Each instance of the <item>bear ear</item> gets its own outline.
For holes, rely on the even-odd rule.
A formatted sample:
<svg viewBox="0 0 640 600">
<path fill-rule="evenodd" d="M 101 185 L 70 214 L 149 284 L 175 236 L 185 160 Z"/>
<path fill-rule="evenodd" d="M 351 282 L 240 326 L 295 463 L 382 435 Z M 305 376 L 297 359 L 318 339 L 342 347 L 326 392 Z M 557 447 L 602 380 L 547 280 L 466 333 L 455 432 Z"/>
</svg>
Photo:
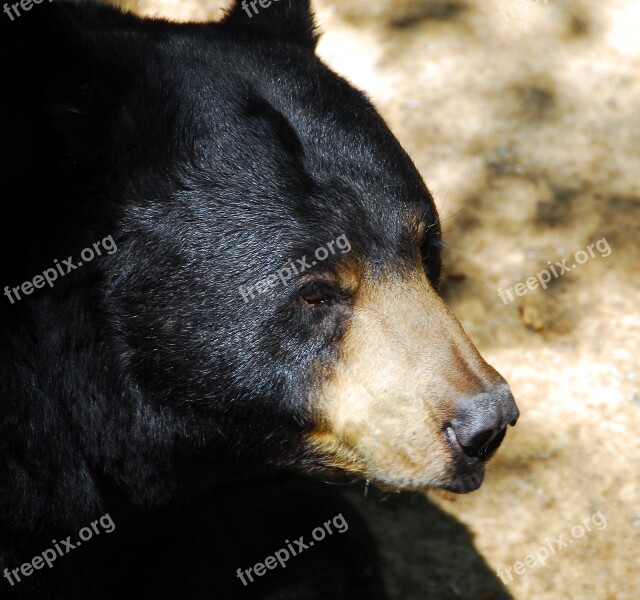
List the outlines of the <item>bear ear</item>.
<svg viewBox="0 0 640 600">
<path fill-rule="evenodd" d="M 223 22 L 224 24 L 291 41 L 315 50 L 318 39 L 310 4 L 310 0 L 236 0 Z"/>
</svg>

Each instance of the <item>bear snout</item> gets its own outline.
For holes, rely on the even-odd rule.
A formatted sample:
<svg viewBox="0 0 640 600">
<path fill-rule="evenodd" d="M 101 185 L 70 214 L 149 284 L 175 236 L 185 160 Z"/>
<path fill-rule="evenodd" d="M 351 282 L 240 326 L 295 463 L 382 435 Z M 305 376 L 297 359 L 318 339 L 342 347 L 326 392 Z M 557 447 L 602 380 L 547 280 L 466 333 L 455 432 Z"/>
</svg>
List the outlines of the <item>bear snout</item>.
<svg viewBox="0 0 640 600">
<path fill-rule="evenodd" d="M 400 489 L 422 489 L 438 487 L 462 493 L 477 489 L 483 481 L 485 465 L 503 441 L 508 425 L 515 425 L 520 413 L 507 383 L 481 356 L 455 317 L 424 276 L 419 275 L 365 281 L 359 286 L 353 314 L 343 340 L 341 358 L 325 381 L 321 382 L 318 404 L 322 422 L 312 436 L 315 447 L 329 456 L 328 463 L 341 469 L 365 475 L 382 487 Z"/>
<path fill-rule="evenodd" d="M 487 391 L 467 399 L 460 404 L 456 412 L 456 416 L 448 426 L 452 429 L 459 447 L 467 456 L 486 461 L 498 448 L 504 437 L 508 425 L 515 425 L 519 416 L 519 411 L 507 383 L 501 383 L 493 386 Z"/>
</svg>

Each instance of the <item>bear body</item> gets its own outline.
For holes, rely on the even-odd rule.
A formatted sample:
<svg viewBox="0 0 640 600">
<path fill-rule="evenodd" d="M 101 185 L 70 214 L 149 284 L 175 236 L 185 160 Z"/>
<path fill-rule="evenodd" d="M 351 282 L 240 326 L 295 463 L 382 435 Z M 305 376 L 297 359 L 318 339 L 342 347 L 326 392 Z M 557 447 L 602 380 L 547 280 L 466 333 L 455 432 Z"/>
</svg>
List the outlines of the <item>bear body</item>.
<svg viewBox="0 0 640 600">
<path fill-rule="evenodd" d="M 238 2 L 221 24 L 179 24 L 139 18 L 104 6 L 45 2 L 13 22 L 2 21 L 0 43 L 7 60 L 0 103 L 3 134 L 0 150 L 3 201 L 0 332 L 0 570 L 14 569 L 45 549 L 108 514 L 124 537 L 107 545 L 105 534 L 55 565 L 3 584 L 3 592 L 37 598 L 86 598 L 81 570 L 103 579 L 139 532 L 164 522 L 182 523 L 194 502 L 238 496 L 240 506 L 262 497 L 265 507 L 237 513 L 249 528 L 312 493 L 316 485 L 286 480 L 279 489 L 268 482 L 279 473 L 308 473 L 336 469 L 369 477 L 390 488 L 421 489 L 434 485 L 463 492 L 478 487 L 486 460 L 501 441 L 483 443 L 483 456 L 463 452 L 443 434 L 447 419 L 456 427 L 454 407 L 435 407 L 445 385 L 437 365 L 446 361 L 457 376 L 455 393 L 473 397 L 477 386 L 504 386 L 501 378 L 480 358 L 436 293 L 440 267 L 440 231 L 433 201 L 411 161 L 365 96 L 324 66 L 313 53 L 317 39 L 307 1 L 282 0 L 250 17 Z M 353 539 L 346 543 L 364 579 L 343 579 L 330 559 L 327 569 L 349 597 L 382 597 L 371 538 L 353 515 Z M 437 350 L 425 364 L 409 365 L 413 335 L 388 337 L 397 325 L 379 321 L 396 299 L 390 315 L 415 331 L 415 344 L 422 344 L 427 312 L 436 347 L 446 339 L 464 352 Z M 401 405 L 389 416 L 388 376 L 402 381 L 404 368 L 424 374 L 415 384 L 421 404 Z M 142 597 L 201 596 L 193 587 L 150 585 L 141 570 L 130 570 L 125 582 Z M 222 583 L 226 573 L 204 585 L 203 597 L 270 597 L 264 588 Z M 414 423 L 430 404 L 445 425 L 425 420 L 424 434 L 410 439 L 399 422 Z M 309 504 L 305 524 L 330 517 L 320 505 L 348 511 L 339 497 Z M 227 541 L 232 512 L 227 504 L 222 517 L 201 517 Z M 435 457 L 413 462 L 392 455 L 383 440 L 396 435 L 407 456 Z M 361 377 L 381 392 L 364 397 L 353 391 Z M 312 587 L 294 597 L 331 597 L 331 592 Z M 512 403 L 506 390 L 490 402 Z M 283 541 L 272 531 L 265 538 L 274 545 Z M 380 416 L 379 434 L 366 426 Z M 496 432 L 515 419 L 514 407 Z"/>
</svg>

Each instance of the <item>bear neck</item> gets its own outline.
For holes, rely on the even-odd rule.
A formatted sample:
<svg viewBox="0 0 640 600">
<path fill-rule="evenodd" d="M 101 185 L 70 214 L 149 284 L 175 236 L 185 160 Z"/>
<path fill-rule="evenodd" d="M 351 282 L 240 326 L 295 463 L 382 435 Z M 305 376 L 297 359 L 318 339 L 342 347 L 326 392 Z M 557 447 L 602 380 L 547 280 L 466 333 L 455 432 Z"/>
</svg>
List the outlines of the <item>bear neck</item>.
<svg viewBox="0 0 640 600">
<path fill-rule="evenodd" d="M 21 539 L 22 532 L 43 529 L 51 535 L 61 535 L 96 519 L 107 511 L 127 513 L 172 502 L 178 502 L 207 493 L 218 485 L 259 472 L 259 466 L 231 464 L 223 451 L 223 440 L 211 436 L 217 429 L 205 418 L 193 413 L 181 415 L 168 406 L 159 406 L 145 399 L 132 373 L 130 348 L 107 325 L 109 320 L 79 284 L 59 296 L 52 295 L 19 307 L 19 318 L 0 312 L 0 410 L 0 519 L 0 529 L 8 538 Z"/>
</svg>

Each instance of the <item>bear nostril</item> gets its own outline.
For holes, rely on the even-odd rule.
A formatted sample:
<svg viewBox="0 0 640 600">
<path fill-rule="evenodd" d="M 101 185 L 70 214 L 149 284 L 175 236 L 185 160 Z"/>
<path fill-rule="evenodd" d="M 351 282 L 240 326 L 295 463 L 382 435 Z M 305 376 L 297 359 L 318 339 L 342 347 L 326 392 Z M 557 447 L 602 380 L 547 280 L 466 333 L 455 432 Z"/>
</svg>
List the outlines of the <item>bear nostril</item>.
<svg viewBox="0 0 640 600">
<path fill-rule="evenodd" d="M 466 455 L 473 457 L 477 457 L 485 446 L 488 444 L 495 435 L 496 431 L 489 429 L 474 436 L 468 445 L 463 445 L 462 447 Z"/>
<path fill-rule="evenodd" d="M 480 459 L 481 460 L 486 460 L 495 452 L 502 442 L 506 434 L 506 427 L 498 431 L 492 430 L 488 430 L 479 434 L 475 437 L 471 446 L 462 446 L 463 450 L 468 456 Z"/>
</svg>

